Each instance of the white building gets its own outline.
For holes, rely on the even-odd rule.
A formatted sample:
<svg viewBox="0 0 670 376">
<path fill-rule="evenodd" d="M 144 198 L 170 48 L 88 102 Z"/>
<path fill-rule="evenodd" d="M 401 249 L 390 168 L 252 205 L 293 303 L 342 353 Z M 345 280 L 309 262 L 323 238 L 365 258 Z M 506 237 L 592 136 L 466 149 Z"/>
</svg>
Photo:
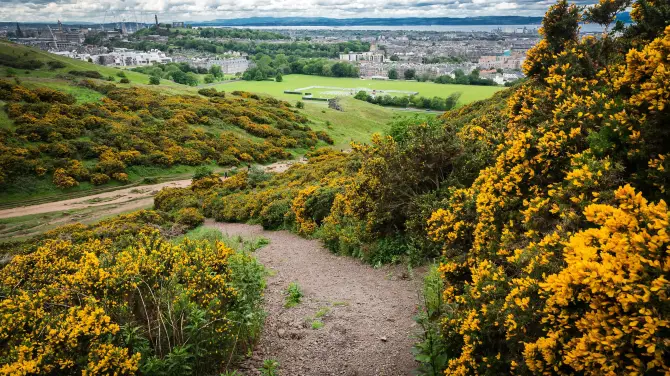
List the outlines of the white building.
<svg viewBox="0 0 670 376">
<path fill-rule="evenodd" d="M 220 66 L 224 74 L 231 74 L 242 73 L 251 68 L 253 63 L 247 59 L 243 57 L 237 57 L 239 58 L 219 59 L 212 59 L 208 58 L 204 59 L 194 59 L 190 60 L 186 59 L 179 59 L 187 62 L 192 65 L 198 67 L 203 67 L 208 69 L 214 66 Z"/>
<path fill-rule="evenodd" d="M 384 62 L 384 55 L 376 52 L 377 51 L 371 51 L 369 52 L 365 52 L 355 53 L 351 52 L 347 54 L 340 54 L 340 60 L 344 61 L 355 62 L 361 61 L 372 62 L 376 62 L 380 63 Z"/>
<path fill-rule="evenodd" d="M 72 58 L 84 61 L 91 59 L 94 63 L 109 66 L 140 66 L 151 65 L 155 63 L 167 63 L 172 62 L 172 58 L 166 56 L 166 54 L 159 50 L 151 50 L 147 52 L 118 48 L 114 52 L 103 54 L 92 55 L 85 53 L 79 53 L 72 51 L 54 52 L 55 54 Z"/>
</svg>

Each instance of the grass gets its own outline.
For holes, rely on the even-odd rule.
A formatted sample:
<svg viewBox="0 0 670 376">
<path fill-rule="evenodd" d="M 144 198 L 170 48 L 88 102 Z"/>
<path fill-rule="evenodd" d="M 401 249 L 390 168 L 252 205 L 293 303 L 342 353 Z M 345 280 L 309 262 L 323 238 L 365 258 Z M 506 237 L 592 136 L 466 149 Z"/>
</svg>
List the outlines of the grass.
<svg viewBox="0 0 670 376">
<path fill-rule="evenodd" d="M 329 313 L 330 312 L 330 308 L 328 307 L 322 307 L 316 312 L 315 317 L 315 318 L 319 318 L 323 317 Z"/>
<path fill-rule="evenodd" d="M 31 47 L 15 44 L 8 41 L 0 40 L 0 53 L 8 55 L 13 55 L 18 58 L 36 60 L 45 62 L 52 61 L 59 61 L 65 64 L 65 67 L 52 70 L 45 66 L 37 70 L 29 71 L 18 69 L 14 69 L 18 78 L 23 81 L 33 81 L 47 79 L 58 80 L 63 83 L 67 83 L 67 81 L 55 78 L 59 74 L 65 74 L 72 70 L 91 70 L 100 72 L 104 77 L 113 76 L 118 84 L 119 78 L 115 75 L 124 68 L 118 67 L 108 67 L 53 54 Z M 160 89 L 168 92 L 195 93 L 198 89 L 175 83 L 169 80 L 161 80 Z M 144 74 L 127 70 L 123 70 L 133 86 L 141 86 L 148 85 L 149 81 L 149 76 Z M 0 67 L 0 76 L 7 76 L 7 69 L 4 67 Z"/>
<path fill-rule="evenodd" d="M 395 80 L 384 81 L 380 80 L 370 80 L 355 78 L 342 78 L 302 75 L 285 75 L 282 82 L 266 81 L 236 81 L 212 86 L 220 90 L 229 91 L 241 90 L 266 94 L 293 102 L 299 100 L 302 96 L 291 94 L 284 94 L 284 90 L 292 90 L 314 86 L 325 86 L 346 89 L 353 89 L 353 93 L 362 88 L 381 90 L 397 90 L 418 92 L 420 96 L 431 97 L 436 96 L 444 98 L 455 92 L 462 93 L 459 104 L 463 105 L 478 100 L 487 98 L 504 87 L 463 85 L 438 84 L 431 82 L 422 82 Z M 311 93 L 315 96 L 333 97 L 338 95 L 329 93 L 339 91 L 350 95 L 352 90 L 316 89 L 302 90 Z"/>
<path fill-rule="evenodd" d="M 297 305 L 301 302 L 303 296 L 303 292 L 297 282 L 291 282 L 288 286 L 286 291 L 285 308 L 289 308 L 293 307 Z"/>
<path fill-rule="evenodd" d="M 311 323 L 311 327 L 313 330 L 317 330 L 322 328 L 325 324 L 324 325 L 323 321 L 315 319 Z"/>
<path fill-rule="evenodd" d="M 362 143 L 369 142 L 370 138 L 373 133 L 384 133 L 388 128 L 388 123 L 396 116 L 404 116 L 390 109 L 377 106 L 350 98 L 341 98 L 340 103 L 344 111 L 340 111 L 328 108 L 327 105 L 320 103 L 306 103 L 304 110 L 301 110 L 314 122 L 309 126 L 317 131 L 321 130 L 329 133 L 335 142 L 333 147 L 337 149 L 348 149 L 351 141 Z"/>
<path fill-rule="evenodd" d="M 221 241 L 229 247 L 244 252 L 253 252 L 269 244 L 269 239 L 262 237 L 258 237 L 244 238 L 240 236 L 232 237 L 226 236 L 218 229 L 209 227 L 199 226 L 189 231 L 185 234 L 175 238 L 172 241 L 176 244 L 180 242 L 185 238 L 189 238 L 191 240 L 207 240 L 211 242 Z"/>
<path fill-rule="evenodd" d="M 0 129 L 4 129 L 13 130 L 14 128 L 13 121 L 10 120 L 4 108 L 5 108 L 5 103 L 4 101 L 0 101 Z"/>
</svg>

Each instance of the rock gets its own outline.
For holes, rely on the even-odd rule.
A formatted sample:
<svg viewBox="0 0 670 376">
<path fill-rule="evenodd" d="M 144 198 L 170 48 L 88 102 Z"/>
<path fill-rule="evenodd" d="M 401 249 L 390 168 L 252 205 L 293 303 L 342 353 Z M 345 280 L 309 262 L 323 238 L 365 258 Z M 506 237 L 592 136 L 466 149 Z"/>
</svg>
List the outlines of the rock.
<svg viewBox="0 0 670 376">
<path fill-rule="evenodd" d="M 378 338 L 383 342 L 387 342 L 387 337 L 383 336 Z"/>
<path fill-rule="evenodd" d="M 286 332 L 286 330 L 284 329 L 279 329 L 278 328 L 277 333 L 279 337 L 283 337 Z"/>
</svg>

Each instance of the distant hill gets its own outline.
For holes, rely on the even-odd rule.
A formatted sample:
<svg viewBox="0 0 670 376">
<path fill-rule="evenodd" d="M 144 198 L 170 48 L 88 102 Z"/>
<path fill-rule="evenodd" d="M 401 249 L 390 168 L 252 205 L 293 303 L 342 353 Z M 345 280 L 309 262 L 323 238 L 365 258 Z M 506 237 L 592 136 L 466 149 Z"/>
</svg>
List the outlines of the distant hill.
<svg viewBox="0 0 670 376">
<path fill-rule="evenodd" d="M 219 19 L 208 21 L 183 21 L 187 24 L 195 26 L 229 26 L 238 27 L 245 26 L 249 27 L 258 26 L 361 26 L 431 26 L 435 25 L 450 26 L 489 25 L 539 25 L 543 17 L 501 16 L 483 16 L 481 17 L 467 17 L 457 18 L 441 17 L 437 18 L 431 17 L 379 18 L 342 18 L 310 17 L 257 17 L 226 19 Z M 63 21 L 64 25 L 76 26 L 77 25 L 90 27 L 98 24 L 82 21 Z M 22 26 L 35 27 L 58 26 L 54 23 L 18 23 Z M 616 19 L 626 23 L 631 23 L 632 19 L 627 11 L 618 15 Z M 15 27 L 16 22 L 0 22 L 0 27 Z M 108 23 L 103 26 L 107 29 L 112 29 L 118 25 L 114 23 Z M 139 25 L 146 26 L 149 24 L 139 23 Z M 129 25 L 135 22 L 128 22 Z"/>
<path fill-rule="evenodd" d="M 204 22 L 194 22 L 193 25 L 202 26 L 420 26 L 443 25 L 501 25 L 540 24 L 542 17 L 500 16 L 485 16 L 483 17 L 447 18 L 448 17 L 432 18 L 420 18 L 416 17 L 398 18 L 347 18 L 343 19 L 319 17 L 257 17 L 230 19 L 220 19 Z"/>
<path fill-rule="evenodd" d="M 343 18 L 345 19 L 318 17 L 258 17 L 227 19 L 220 19 L 202 22 L 193 22 L 193 26 L 293 26 L 430 26 L 437 25 L 456 26 L 479 25 L 532 25 L 541 23 L 543 17 L 501 16 L 484 16 L 476 17 L 451 18 L 447 17 L 431 18 L 410 17 L 402 18 Z M 626 23 L 632 22 L 628 12 L 621 14 L 616 18 Z"/>
</svg>

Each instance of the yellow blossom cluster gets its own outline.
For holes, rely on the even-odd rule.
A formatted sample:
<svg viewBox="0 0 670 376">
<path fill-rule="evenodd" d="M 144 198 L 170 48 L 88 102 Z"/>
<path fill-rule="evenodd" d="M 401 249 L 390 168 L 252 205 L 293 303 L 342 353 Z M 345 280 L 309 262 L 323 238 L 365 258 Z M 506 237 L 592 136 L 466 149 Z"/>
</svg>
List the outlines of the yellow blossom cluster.
<svg viewBox="0 0 670 376">
<path fill-rule="evenodd" d="M 0 270 L 0 357 L 3 361 L 0 374 L 15 375 L 42 374 L 128 375 L 137 373 L 149 363 L 156 373 L 163 367 L 168 368 L 172 353 L 187 350 L 190 344 L 199 346 L 198 354 L 189 355 L 187 366 L 201 371 L 219 369 L 222 362 L 245 346 L 236 342 L 248 335 L 241 331 L 243 324 L 238 317 L 259 313 L 240 311 L 240 304 L 259 302 L 263 284 L 260 271 L 255 272 L 259 280 L 253 280 L 249 271 L 260 268 L 250 256 L 237 253 L 224 244 L 185 240 L 178 244 L 169 243 L 155 230 L 144 229 L 133 234 L 133 245 L 120 248 L 118 241 L 95 239 L 96 226 L 89 231 L 82 224 L 58 229 L 50 233 L 28 253 L 14 255 L 10 263 Z M 121 221 L 131 222 L 136 217 L 125 216 Z M 256 290 L 245 290 L 256 283 Z M 86 233 L 88 239 L 76 240 Z M 241 268 L 248 270 L 241 275 Z M 244 278 L 244 284 L 236 283 Z"/>
<path fill-rule="evenodd" d="M 660 374 L 670 372 L 668 291 L 670 274 L 668 253 L 665 160 L 670 149 L 667 129 L 670 78 L 667 74 L 670 39 L 670 27 L 640 48 L 629 48 L 624 55 L 602 50 L 614 44 L 625 45 L 624 37 L 606 34 L 601 38 L 577 38 L 578 9 L 562 0 L 550 9 L 543 23 L 544 40 L 530 51 L 524 67 L 530 79 L 508 98 L 508 122 L 500 132 L 497 125 L 471 121 L 460 132 L 461 137 L 492 144 L 493 161 L 480 170 L 472 185 L 453 187 L 427 220 L 429 237 L 443 247 L 443 261 L 439 269 L 445 284 L 443 299 L 449 307 L 442 317 L 443 351 L 449 355 L 444 374 Z M 614 3 L 606 1 L 595 7 L 590 17 L 608 14 Z M 454 126 L 453 114 L 443 116 L 447 127 Z"/>
</svg>

